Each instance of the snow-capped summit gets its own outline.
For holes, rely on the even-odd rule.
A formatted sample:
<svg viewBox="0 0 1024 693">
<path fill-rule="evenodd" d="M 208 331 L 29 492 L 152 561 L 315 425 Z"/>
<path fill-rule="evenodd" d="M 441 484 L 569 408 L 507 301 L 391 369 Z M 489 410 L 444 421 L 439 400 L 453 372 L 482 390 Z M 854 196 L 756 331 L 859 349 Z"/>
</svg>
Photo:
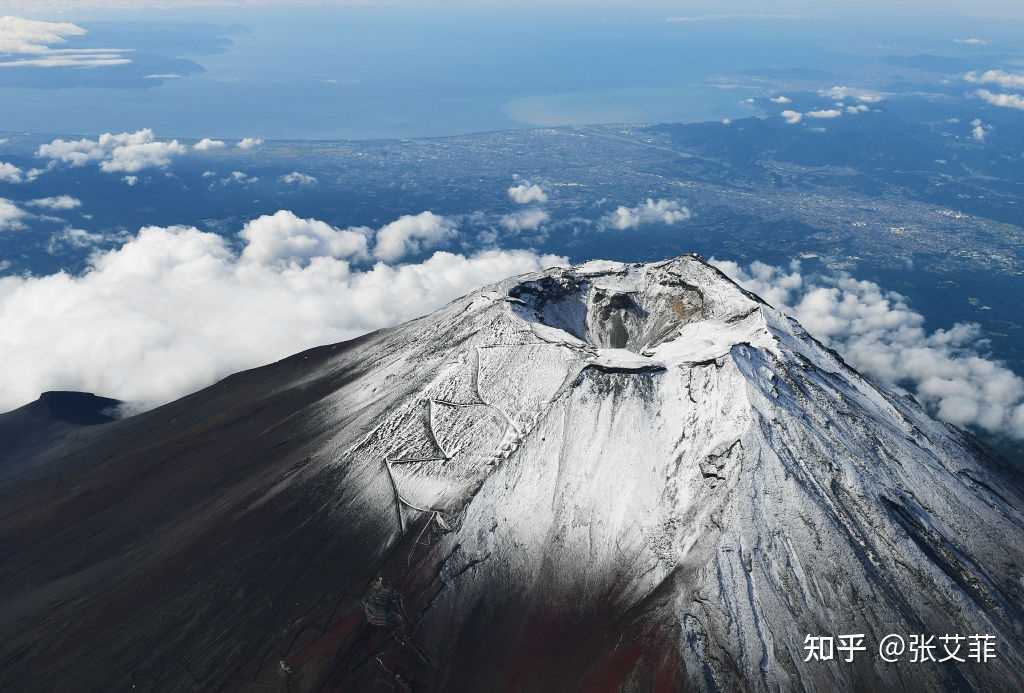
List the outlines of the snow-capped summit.
<svg viewBox="0 0 1024 693">
<path fill-rule="evenodd" d="M 932 419 L 914 403 L 869 383 L 799 326 L 694 255 L 648 265 L 596 262 L 507 279 L 407 324 L 230 378 L 208 390 L 46 453 L 34 468 L 71 477 L 62 486 L 26 480 L 20 503 L 52 511 L 0 525 L 0 542 L 31 562 L 21 574 L 0 573 L 0 588 L 16 590 L 22 614 L 41 621 L 0 621 L 0 656 L 23 653 L 7 684 L 20 684 L 45 661 L 44 684 L 133 682 L 148 690 L 177 690 L 191 685 L 237 691 L 287 678 L 291 690 L 371 690 L 378 685 L 417 691 L 906 690 L 988 690 L 1024 688 L 1024 492 L 968 435 Z M 878 646 L 890 633 L 904 637 L 956 634 L 968 636 L 992 635 L 996 657 L 983 663 L 883 661 Z M 809 638 L 852 636 L 863 646 L 822 662 L 806 647 Z M 96 510 L 77 526 L 52 531 L 77 502 Z M 100 644 L 74 636 L 81 620 L 111 637 Z M 116 533 L 100 531 L 113 516 L 126 524 Z"/>
</svg>

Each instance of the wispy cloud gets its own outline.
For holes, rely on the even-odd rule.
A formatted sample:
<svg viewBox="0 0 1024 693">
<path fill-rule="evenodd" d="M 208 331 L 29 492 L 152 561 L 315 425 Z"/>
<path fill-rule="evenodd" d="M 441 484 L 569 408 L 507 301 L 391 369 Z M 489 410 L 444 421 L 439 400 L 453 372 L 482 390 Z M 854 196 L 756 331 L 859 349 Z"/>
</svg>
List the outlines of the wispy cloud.
<svg viewBox="0 0 1024 693">
<path fill-rule="evenodd" d="M 251 176 L 247 172 L 237 170 L 232 172 L 220 181 L 220 185 L 229 185 L 233 184 L 242 185 L 250 185 L 259 181 L 259 177 Z"/>
<path fill-rule="evenodd" d="M 975 95 L 993 106 L 1024 110 L 1024 95 L 1008 93 L 994 93 L 986 89 L 976 90 Z"/>
<path fill-rule="evenodd" d="M 0 17 L 0 68 L 19 68 L 23 67 L 50 68 L 66 67 L 91 68 L 128 64 L 132 62 L 128 55 L 132 50 L 119 48 L 93 48 L 81 49 L 52 47 L 66 43 L 69 38 L 78 38 L 88 34 L 85 29 L 72 23 L 40 21 L 11 16 Z"/>
<path fill-rule="evenodd" d="M 284 183 L 289 185 L 308 186 L 315 185 L 319 182 L 316 177 L 300 172 L 294 171 L 280 177 L 279 180 Z"/>
<path fill-rule="evenodd" d="M 865 103 L 878 103 L 884 100 L 885 95 L 879 92 L 866 89 L 844 86 L 834 86 L 826 90 L 820 90 L 818 95 L 840 101 L 847 99 L 853 99 Z"/>
<path fill-rule="evenodd" d="M 59 195 L 59 196 L 40 198 L 32 200 L 27 203 L 28 206 L 52 210 L 59 210 L 63 211 L 76 209 L 82 207 L 82 202 L 78 199 L 69 195 Z"/>
<path fill-rule="evenodd" d="M 974 71 L 968 72 L 963 76 L 965 81 L 976 84 L 995 84 L 1005 88 L 1024 88 L 1024 74 L 1009 73 L 1001 70 L 994 69 L 981 72 Z"/>
<path fill-rule="evenodd" d="M 780 115 L 788 124 L 793 125 L 800 123 L 803 118 L 803 113 L 794 110 L 788 109 L 781 112 Z"/>
<path fill-rule="evenodd" d="M 52 234 L 47 244 L 47 251 L 51 254 L 56 254 L 64 247 L 70 247 L 80 249 L 94 248 L 101 245 L 116 242 L 121 236 L 98 233 L 79 228 L 67 227 L 60 231 Z"/>
</svg>

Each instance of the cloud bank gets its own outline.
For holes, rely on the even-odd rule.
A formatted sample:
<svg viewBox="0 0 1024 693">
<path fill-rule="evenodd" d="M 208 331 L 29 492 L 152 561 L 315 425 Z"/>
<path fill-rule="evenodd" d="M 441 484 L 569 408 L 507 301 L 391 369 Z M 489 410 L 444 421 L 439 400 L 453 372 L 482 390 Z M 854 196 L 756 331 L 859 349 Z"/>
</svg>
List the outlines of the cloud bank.
<svg viewBox="0 0 1024 693">
<path fill-rule="evenodd" d="M 167 142 L 157 141 L 152 129 L 144 129 L 131 133 L 105 133 L 95 140 L 85 138 L 71 141 L 56 139 L 39 147 L 37 151 L 38 157 L 50 160 L 52 164 L 62 163 L 75 167 L 81 167 L 96 162 L 105 173 L 135 173 L 150 168 L 166 168 L 174 158 L 187 153 L 187 148 L 176 140 Z"/>
<path fill-rule="evenodd" d="M 95 253 L 85 274 L 0 278 L 0 360 L 6 365 L 0 376 L 0 412 L 22 405 L 49 389 L 85 390 L 148 405 L 169 401 L 239 370 L 264 364 L 314 346 L 344 340 L 427 313 L 465 293 L 498 278 L 564 263 L 564 258 L 523 251 L 486 251 L 470 256 L 439 251 L 417 264 L 392 265 L 381 262 L 362 270 L 349 261 L 365 250 L 364 239 L 315 220 L 303 220 L 286 211 L 250 222 L 239 235 L 240 251 L 226 238 L 189 227 L 146 227 L 118 249 Z M 420 215 L 391 223 L 378 233 L 403 248 L 421 238 L 421 230 L 442 227 L 433 216 Z"/>
<path fill-rule="evenodd" d="M 718 267 L 748 289 L 797 318 L 810 333 L 838 351 L 855 368 L 885 385 L 912 394 L 940 419 L 959 426 L 974 426 L 989 432 L 1024 439 L 1024 380 L 1000 363 L 985 356 L 986 343 L 977 324 L 958 323 L 947 330 L 926 331 L 924 317 L 911 308 L 906 298 L 868 281 L 860 281 L 845 274 L 834 277 L 805 276 L 797 262 L 787 269 L 756 262 L 745 268 L 731 262 L 713 261 Z"/>
</svg>

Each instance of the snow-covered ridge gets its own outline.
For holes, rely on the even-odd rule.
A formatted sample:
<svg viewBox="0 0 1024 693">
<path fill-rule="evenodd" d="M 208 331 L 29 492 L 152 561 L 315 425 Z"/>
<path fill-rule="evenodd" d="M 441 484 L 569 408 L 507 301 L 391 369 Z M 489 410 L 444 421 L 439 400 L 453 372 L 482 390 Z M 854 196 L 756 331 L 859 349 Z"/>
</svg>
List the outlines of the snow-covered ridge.
<svg viewBox="0 0 1024 693">
<path fill-rule="evenodd" d="M 409 532 L 426 518 L 442 545 L 487 558 L 461 586 L 459 600 L 481 599 L 495 584 L 553 608 L 594 593 L 609 594 L 624 608 L 666 588 L 675 598 L 660 608 L 682 633 L 676 651 L 695 687 L 829 690 L 852 674 L 832 664 L 802 664 L 803 635 L 845 628 L 850 632 L 934 629 L 998 630 L 1005 635 L 1004 666 L 1024 672 L 1013 629 L 1020 625 L 1021 570 L 996 568 L 1006 547 L 992 536 L 1014 536 L 1010 552 L 1024 561 L 1021 506 L 994 505 L 987 489 L 998 486 L 964 435 L 932 420 L 916 406 L 867 382 L 791 320 L 694 255 L 649 264 L 594 262 L 507 279 L 455 302 L 443 311 L 397 330 L 393 339 L 418 346 L 405 355 L 429 375 L 348 454 L 368 467 L 385 464 L 398 532 Z M 921 674 L 895 667 L 875 675 L 887 685 L 918 681 Z M 950 552 L 966 557 L 953 565 L 933 558 Z M 940 689 L 946 674 L 923 675 Z M 959 585 L 970 583 L 979 591 L 965 594 Z"/>
<path fill-rule="evenodd" d="M 646 264 L 596 262 L 505 279 L 406 324 L 237 375 L 181 401 L 57 445 L 35 470 L 58 464 L 59 483 L 31 483 L 7 498 L 24 503 L 25 514 L 9 513 L 4 543 L 18 551 L 3 587 L 19 594 L 26 618 L 7 621 L 7 661 L 18 667 L 13 691 L 40 680 L 49 689 L 131 687 L 172 691 L 190 689 L 393 690 L 458 691 L 963 691 L 1024 690 L 1024 491 L 967 434 L 933 420 L 915 403 L 868 382 L 791 319 L 745 291 L 696 256 Z M 998 657 L 983 664 L 880 663 L 877 644 L 887 635 L 992 634 Z M 805 637 L 863 634 L 866 650 L 852 662 L 807 660 Z M 111 527 L 109 517 L 134 519 Z"/>
</svg>

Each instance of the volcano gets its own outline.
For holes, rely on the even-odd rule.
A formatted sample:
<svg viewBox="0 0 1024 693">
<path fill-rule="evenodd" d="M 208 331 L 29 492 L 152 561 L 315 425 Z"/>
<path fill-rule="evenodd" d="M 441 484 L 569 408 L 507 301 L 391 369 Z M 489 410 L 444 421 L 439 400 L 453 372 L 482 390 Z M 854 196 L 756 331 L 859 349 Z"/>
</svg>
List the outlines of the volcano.
<svg viewBox="0 0 1024 693">
<path fill-rule="evenodd" d="M 872 384 L 787 317 L 694 255 L 649 265 L 598 261 L 512 278 L 467 295 L 429 316 L 237 375 L 145 414 L 33 439 L 7 455 L 0 487 L 0 689 L 14 691 L 953 691 L 1024 690 L 1024 487 L 968 434 L 933 419 L 912 399 Z M 940 662 L 880 659 L 879 645 L 890 635 L 990 635 L 993 657 Z M 808 638 L 860 635 L 865 649 L 854 656 L 810 657 Z"/>
</svg>

